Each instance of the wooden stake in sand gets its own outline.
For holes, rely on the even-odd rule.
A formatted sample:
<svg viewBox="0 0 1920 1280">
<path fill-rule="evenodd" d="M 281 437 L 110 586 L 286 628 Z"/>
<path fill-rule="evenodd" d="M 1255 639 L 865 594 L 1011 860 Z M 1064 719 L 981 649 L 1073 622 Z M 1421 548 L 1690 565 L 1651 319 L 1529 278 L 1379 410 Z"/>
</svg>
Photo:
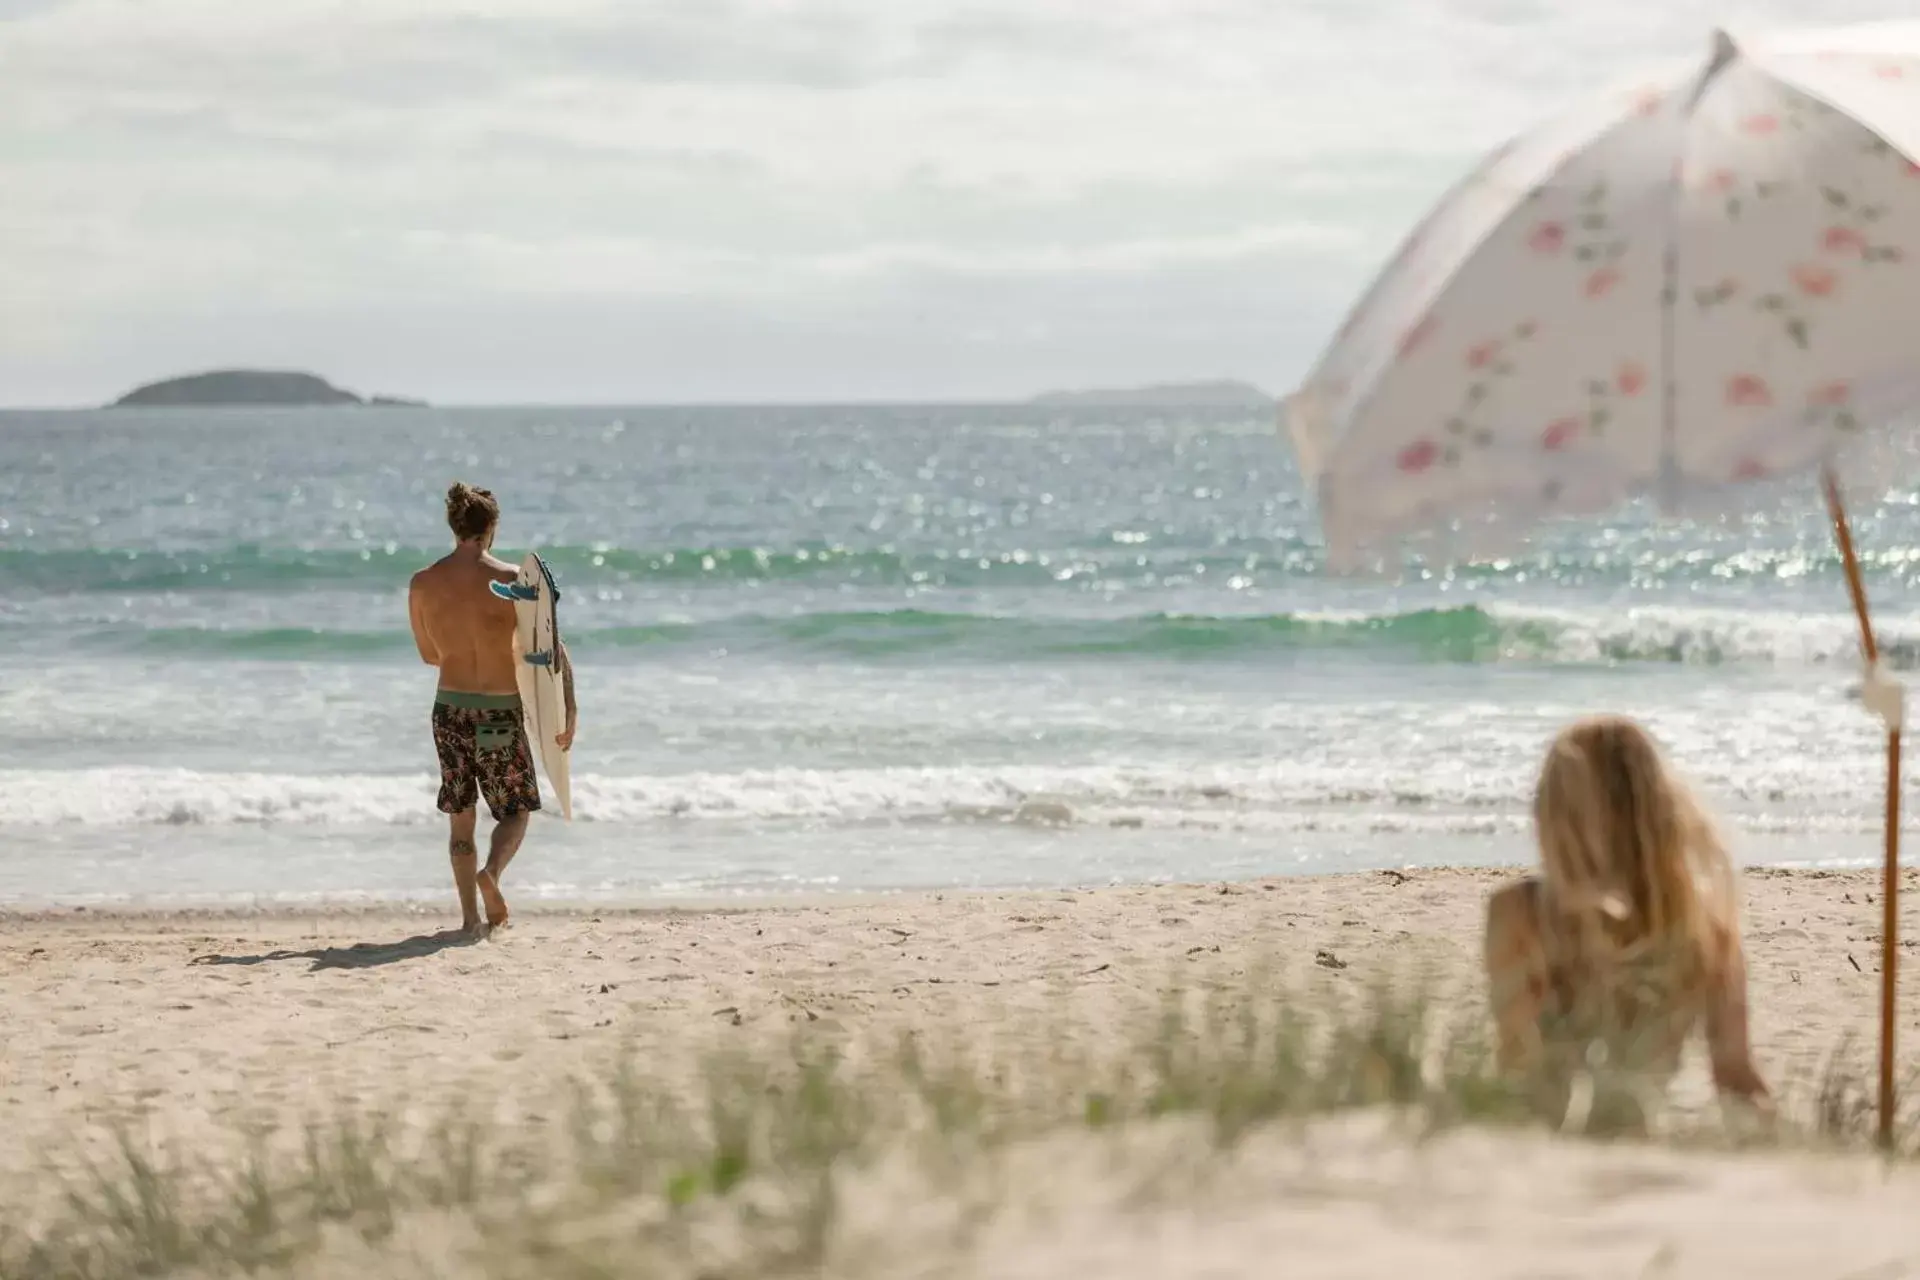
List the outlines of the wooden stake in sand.
<svg viewBox="0 0 1920 1280">
<path fill-rule="evenodd" d="M 1901 731 L 1890 723 L 1888 728 L 1883 904 L 1881 1009 L 1879 1077 L 1879 1144 L 1891 1148 L 1895 1105 L 1894 1069 L 1900 825 L 1901 787 Z M 1849 523 L 1836 476 L 1830 467 L 1823 475 L 1825 496 L 1859 625 L 1863 654 L 1869 667 L 1878 662 L 1879 654 Z"/>
</svg>

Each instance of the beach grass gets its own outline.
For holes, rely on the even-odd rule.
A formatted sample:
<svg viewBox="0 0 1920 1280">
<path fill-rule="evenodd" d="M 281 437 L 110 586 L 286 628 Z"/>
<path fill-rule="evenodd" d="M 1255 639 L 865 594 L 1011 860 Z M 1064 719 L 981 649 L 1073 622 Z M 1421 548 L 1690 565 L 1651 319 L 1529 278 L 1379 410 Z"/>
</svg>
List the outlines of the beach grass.
<svg viewBox="0 0 1920 1280">
<path fill-rule="evenodd" d="M 1251 976 L 1174 995 L 1112 1054 L 1085 1054 L 1067 1025 L 1046 1055 L 1007 1056 L 938 1027 L 889 1044 L 802 1031 L 703 1054 L 679 1075 L 626 1053 L 584 1066 L 570 1097 L 550 1100 L 538 1121 L 505 1122 L 472 1102 L 372 1115 L 343 1111 L 290 1132 L 262 1130 L 214 1155 L 158 1146 L 123 1132 L 109 1158 L 61 1165 L 64 1199 L 39 1220 L 0 1224 L 0 1275 L 10 1280 L 102 1280 L 121 1276 L 446 1277 L 761 1276 L 891 1271 L 885 1249 L 872 1245 L 871 1202 L 885 1198 L 902 1241 L 938 1234 L 959 1243 L 1017 1196 L 1006 1170 L 1023 1150 L 1063 1178 L 1077 1176 L 1058 1142 L 1109 1143 L 1101 1161 L 1119 1160 L 1133 1139 L 1173 1124 L 1200 1135 L 1201 1165 L 1180 1165 L 1180 1184 L 1230 1169 L 1233 1149 L 1250 1135 L 1343 1112 L 1380 1112 L 1412 1143 L 1459 1125 L 1540 1125 L 1536 1104 L 1496 1071 L 1481 1007 L 1410 983 L 1383 982 L 1340 1001 Z M 1664 1119 L 1653 1139 L 1698 1146 L 1872 1149 L 1874 1091 L 1852 1045 L 1841 1045 L 1817 1080 L 1785 1082 L 1780 1119 L 1767 1126 L 1731 1124 L 1716 1111 Z M 1908 1108 L 1896 1157 L 1920 1155 L 1920 1117 Z M 1157 1195 L 1155 1179 L 1143 1175 L 1134 1191 Z"/>
</svg>

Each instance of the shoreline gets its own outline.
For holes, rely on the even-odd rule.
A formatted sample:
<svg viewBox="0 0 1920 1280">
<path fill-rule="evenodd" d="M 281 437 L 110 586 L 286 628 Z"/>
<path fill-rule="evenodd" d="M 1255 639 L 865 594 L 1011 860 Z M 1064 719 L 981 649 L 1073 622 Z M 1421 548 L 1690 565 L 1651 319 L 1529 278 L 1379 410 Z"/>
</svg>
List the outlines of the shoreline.
<svg viewBox="0 0 1920 1280">
<path fill-rule="evenodd" d="M 578 920 L 591 917 L 622 920 L 718 917 L 799 911 L 827 913 L 886 908 L 925 910 L 949 903 L 974 904 L 1044 898 L 1085 897 L 1134 892 L 1278 891 L 1289 885 L 1393 885 L 1413 880 L 1483 884 L 1490 888 L 1529 870 L 1518 864 L 1489 864 L 1482 866 L 1417 866 L 1192 880 L 1162 880 L 1093 885 L 864 889 L 620 898 L 597 900 L 508 896 L 514 919 Z M 417 922 L 459 916 L 450 885 L 442 900 L 321 898 L 289 902 L 207 903 L 56 904 L 20 907 L 0 905 L 0 927 L 120 922 L 186 925 L 230 921 L 320 922 L 330 920 Z M 1743 875 L 1763 870 L 1816 875 L 1866 875 L 1865 868 L 1740 868 Z"/>
<path fill-rule="evenodd" d="M 1248 888 L 1299 882 L 1395 880 L 1421 876 L 1495 880 L 1520 874 L 1525 868 L 1490 864 L 1483 866 L 1417 867 L 1254 876 L 1242 879 L 1162 880 L 1093 885 L 814 890 L 787 893 L 754 891 L 738 894 L 581 899 L 508 897 L 515 917 L 571 918 L 595 915 L 622 918 L 725 915 L 794 910 L 828 910 L 897 905 L 922 907 L 951 900 L 1007 899 L 1035 895 L 1088 895 L 1137 890 L 1202 890 L 1221 885 Z M 147 904 L 58 904 L 18 907 L 0 905 L 0 924 L 98 920 L 104 921 L 270 919 L 410 919 L 458 913 L 450 886 L 441 901 L 407 898 L 371 900 L 328 898 L 284 902 Z"/>
<path fill-rule="evenodd" d="M 1092 884 L 973 886 L 778 890 L 742 890 L 735 893 L 633 894 L 603 898 L 542 897 L 508 893 L 515 917 L 626 917 L 719 915 L 803 909 L 824 910 L 892 905 L 922 906 L 949 900 L 1005 899 L 1029 895 L 1094 895 L 1112 892 L 1199 889 L 1221 885 L 1249 888 L 1319 883 L 1350 884 L 1458 879 L 1491 885 L 1533 872 L 1531 862 L 1510 861 L 1301 871 L 1186 880 L 1171 878 Z M 372 897 L 318 895 L 299 899 L 232 901 L 202 898 L 167 901 L 0 903 L 0 926 L 93 920 L 168 921 L 275 919 L 425 919 L 457 912 L 451 885 L 442 893 Z M 1884 870 L 1876 861 L 1864 858 L 1734 863 L 1741 881 L 1779 877 L 1880 879 Z M 1902 867 L 1909 880 L 1920 887 L 1920 867 Z"/>
</svg>

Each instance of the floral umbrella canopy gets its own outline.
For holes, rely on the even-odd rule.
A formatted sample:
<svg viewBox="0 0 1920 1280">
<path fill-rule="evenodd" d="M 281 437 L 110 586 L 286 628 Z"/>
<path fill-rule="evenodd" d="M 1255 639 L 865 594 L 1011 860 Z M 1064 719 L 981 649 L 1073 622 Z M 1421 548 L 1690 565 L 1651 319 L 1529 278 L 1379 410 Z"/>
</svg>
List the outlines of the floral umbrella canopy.
<svg viewBox="0 0 1920 1280">
<path fill-rule="evenodd" d="M 1741 486 L 1875 455 L 1849 446 L 1920 400 L 1920 27 L 1901 24 L 1747 40 L 1717 34 L 1706 59 L 1604 95 L 1494 151 L 1437 205 L 1374 283 L 1286 408 L 1286 424 L 1316 496 L 1333 566 L 1351 567 L 1416 534 L 1437 534 L 1461 551 L 1493 550 L 1543 519 L 1602 512 L 1632 498 L 1650 498 L 1667 514 L 1722 512 L 1739 499 Z M 1832 470 L 1826 487 L 1853 586 L 1869 663 L 1868 700 L 1887 720 L 1890 747 L 1882 1064 L 1882 1133 L 1891 1113 L 1893 949 L 1901 690 L 1880 672 Z"/>
</svg>

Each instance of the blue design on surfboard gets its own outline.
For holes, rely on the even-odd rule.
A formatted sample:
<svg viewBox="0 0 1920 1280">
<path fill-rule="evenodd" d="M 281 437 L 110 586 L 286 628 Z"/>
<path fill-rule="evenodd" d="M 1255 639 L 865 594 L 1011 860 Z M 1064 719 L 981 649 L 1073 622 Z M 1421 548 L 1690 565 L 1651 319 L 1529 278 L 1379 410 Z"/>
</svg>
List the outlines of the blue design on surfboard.
<svg viewBox="0 0 1920 1280">
<path fill-rule="evenodd" d="M 509 584 L 490 582 L 489 587 L 492 593 L 501 599 L 531 602 L 538 599 L 538 589 L 534 586 L 515 583 Z"/>
</svg>

